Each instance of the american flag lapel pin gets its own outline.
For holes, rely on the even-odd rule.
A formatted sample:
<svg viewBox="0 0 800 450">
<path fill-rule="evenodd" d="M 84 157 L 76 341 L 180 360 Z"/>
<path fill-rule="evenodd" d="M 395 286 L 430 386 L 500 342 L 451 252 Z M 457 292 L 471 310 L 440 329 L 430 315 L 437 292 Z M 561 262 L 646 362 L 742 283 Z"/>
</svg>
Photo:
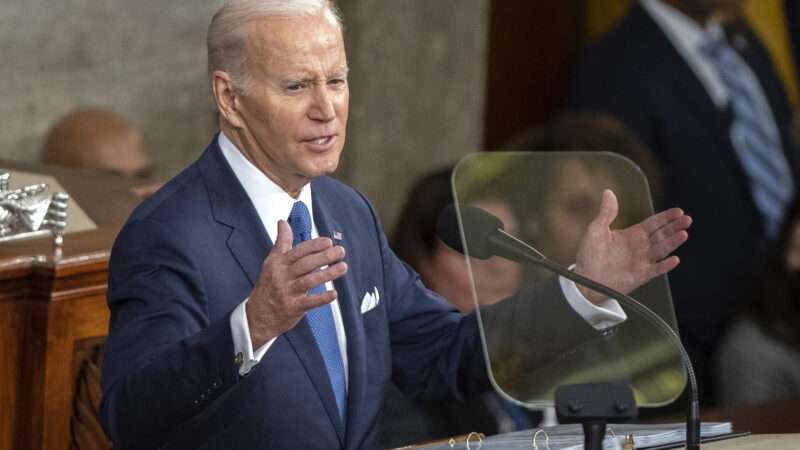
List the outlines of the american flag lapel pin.
<svg viewBox="0 0 800 450">
<path fill-rule="evenodd" d="M 332 235 L 333 240 L 337 241 L 341 241 L 343 240 L 343 236 L 342 232 L 338 231 L 334 231 L 333 230 Z"/>
</svg>

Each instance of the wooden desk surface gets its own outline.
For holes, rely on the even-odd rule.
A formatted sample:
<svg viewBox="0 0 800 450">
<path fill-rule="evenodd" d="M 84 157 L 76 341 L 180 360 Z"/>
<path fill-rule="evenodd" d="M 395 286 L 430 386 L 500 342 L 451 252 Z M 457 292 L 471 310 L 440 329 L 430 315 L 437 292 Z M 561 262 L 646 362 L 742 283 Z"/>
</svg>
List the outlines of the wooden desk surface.
<svg viewBox="0 0 800 450">
<path fill-rule="evenodd" d="M 50 237 L 5 242 L 0 245 L 0 368 L 0 445 L 0 450 L 66 450 L 70 449 L 71 415 L 76 408 L 73 402 L 76 376 L 86 354 L 107 334 L 109 315 L 105 300 L 108 261 L 112 244 L 119 230 L 139 200 L 130 192 L 132 181 L 91 170 L 80 170 L 25 164 L 0 160 L 0 168 L 52 175 L 98 226 L 96 230 L 66 234 L 62 251 L 56 252 Z"/>
</svg>

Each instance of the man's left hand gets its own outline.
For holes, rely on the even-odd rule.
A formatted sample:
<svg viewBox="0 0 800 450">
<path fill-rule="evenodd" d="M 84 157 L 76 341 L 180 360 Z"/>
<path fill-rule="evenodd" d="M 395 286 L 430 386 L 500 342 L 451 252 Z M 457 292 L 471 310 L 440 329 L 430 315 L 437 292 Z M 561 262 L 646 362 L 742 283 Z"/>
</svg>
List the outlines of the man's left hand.
<svg viewBox="0 0 800 450">
<path fill-rule="evenodd" d="M 610 225 L 618 215 L 618 201 L 612 190 L 604 190 L 598 216 L 590 223 L 578 249 L 575 271 L 584 276 L 626 294 L 651 280 L 674 269 L 679 263 L 679 257 L 670 254 L 688 239 L 687 230 L 693 220 L 679 208 L 670 209 L 654 215 L 637 224 L 621 230 L 611 230 Z M 596 304 L 606 300 L 607 296 L 579 285 L 579 290 L 591 302 Z"/>
</svg>

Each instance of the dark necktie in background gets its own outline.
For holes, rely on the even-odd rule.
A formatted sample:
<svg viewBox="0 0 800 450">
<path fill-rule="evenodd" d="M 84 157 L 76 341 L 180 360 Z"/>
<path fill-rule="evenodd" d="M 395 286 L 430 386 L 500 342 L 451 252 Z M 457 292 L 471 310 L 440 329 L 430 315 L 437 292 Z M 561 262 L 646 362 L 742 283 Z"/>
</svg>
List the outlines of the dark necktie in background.
<svg viewBox="0 0 800 450">
<path fill-rule="evenodd" d="M 738 157 L 750 181 L 751 192 L 756 205 L 763 217 L 767 236 L 774 239 L 777 235 L 787 206 L 793 196 L 794 186 L 789 167 L 782 150 L 781 137 L 769 106 L 755 76 L 746 63 L 727 42 L 724 34 L 720 29 L 718 33 L 711 33 L 701 47 L 702 52 L 714 66 L 728 93 L 729 104 L 734 118 L 731 128 L 731 140 Z"/>
<path fill-rule="evenodd" d="M 346 385 L 344 367 L 339 346 L 331 304 L 326 304 L 306 312 L 306 318 L 324 361 L 343 423 L 346 423 Z M 288 218 L 288 222 L 293 230 L 293 247 L 311 238 L 311 220 L 309 212 L 305 204 L 300 201 L 295 202 Z M 310 289 L 309 294 L 319 294 L 325 292 L 325 285 L 320 285 Z"/>
</svg>

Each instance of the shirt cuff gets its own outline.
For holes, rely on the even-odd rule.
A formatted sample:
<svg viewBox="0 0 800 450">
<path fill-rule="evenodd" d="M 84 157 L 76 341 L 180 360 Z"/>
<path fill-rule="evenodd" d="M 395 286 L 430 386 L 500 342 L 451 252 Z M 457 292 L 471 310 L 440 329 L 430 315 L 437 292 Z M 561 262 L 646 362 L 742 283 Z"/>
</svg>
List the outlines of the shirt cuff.
<svg viewBox="0 0 800 450">
<path fill-rule="evenodd" d="M 584 297 L 577 287 L 576 283 L 559 275 L 559 282 L 562 290 L 568 302 L 575 312 L 581 316 L 587 323 L 597 330 L 600 331 L 613 327 L 627 320 L 627 316 L 615 299 L 608 299 L 598 304 L 593 304 Z M 570 270 L 575 266 L 573 265 Z"/>
<path fill-rule="evenodd" d="M 235 361 L 240 362 L 239 373 L 242 377 L 246 375 L 257 365 L 274 342 L 276 338 L 270 340 L 259 348 L 254 351 L 250 334 L 246 313 L 246 305 L 249 299 L 246 299 L 235 308 L 230 317 L 230 323 L 234 347 Z"/>
</svg>

